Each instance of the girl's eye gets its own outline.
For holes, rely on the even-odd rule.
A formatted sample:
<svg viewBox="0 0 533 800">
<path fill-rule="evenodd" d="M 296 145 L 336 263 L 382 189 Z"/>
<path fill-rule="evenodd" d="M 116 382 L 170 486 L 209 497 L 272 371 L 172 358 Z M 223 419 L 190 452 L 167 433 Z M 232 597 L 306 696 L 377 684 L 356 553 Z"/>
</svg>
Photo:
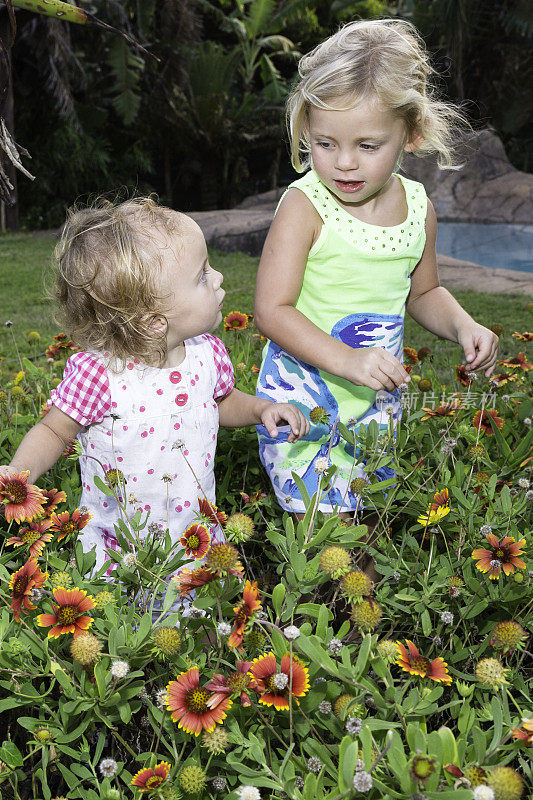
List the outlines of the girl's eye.
<svg viewBox="0 0 533 800">
<path fill-rule="evenodd" d="M 331 147 L 331 143 L 330 142 L 320 141 L 316 144 L 320 147 L 325 148 L 323 149 L 328 149 Z"/>
<path fill-rule="evenodd" d="M 377 150 L 379 146 L 377 145 L 373 145 L 365 143 L 360 144 L 361 148 L 367 151 L 373 151 Z"/>
<path fill-rule="evenodd" d="M 208 269 L 207 265 L 203 270 L 200 277 L 200 281 L 205 283 L 207 280 Z"/>
</svg>

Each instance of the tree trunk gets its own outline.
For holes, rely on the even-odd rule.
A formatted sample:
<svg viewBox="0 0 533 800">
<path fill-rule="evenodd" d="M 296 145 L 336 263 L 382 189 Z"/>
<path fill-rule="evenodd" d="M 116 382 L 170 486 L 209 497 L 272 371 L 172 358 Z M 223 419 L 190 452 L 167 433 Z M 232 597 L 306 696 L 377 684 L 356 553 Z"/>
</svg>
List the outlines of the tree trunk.
<svg viewBox="0 0 533 800">
<path fill-rule="evenodd" d="M 11 55 L 8 48 L 11 38 L 11 27 L 6 10 L 0 12 L 0 39 L 4 45 L 7 57 L 6 62 L 7 75 L 1 75 L 0 85 L 6 80 L 7 84 L 7 92 L 0 108 L 0 114 L 3 118 L 10 134 L 14 137 L 14 107 L 12 83 Z M 19 213 L 16 169 L 3 152 L 0 156 L 3 160 L 3 166 L 14 189 L 12 191 L 13 205 L 3 204 L 1 217 L 2 225 L 9 230 L 18 230 L 19 222 Z"/>
</svg>

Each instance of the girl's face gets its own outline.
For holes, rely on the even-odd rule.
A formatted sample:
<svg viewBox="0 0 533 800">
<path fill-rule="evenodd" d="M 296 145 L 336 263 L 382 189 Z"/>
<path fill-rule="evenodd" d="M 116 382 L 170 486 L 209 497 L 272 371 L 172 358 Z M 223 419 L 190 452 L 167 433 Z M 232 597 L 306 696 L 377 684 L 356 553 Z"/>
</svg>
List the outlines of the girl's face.
<svg viewBox="0 0 533 800">
<path fill-rule="evenodd" d="M 222 302 L 226 292 L 221 287 L 223 275 L 211 267 L 209 263 L 205 239 L 199 226 L 188 216 L 180 214 L 177 233 L 165 237 L 166 245 L 162 247 L 162 271 L 160 283 L 160 293 L 167 322 L 166 334 L 168 351 L 174 348 L 187 339 L 210 331 L 217 327 L 222 318 Z"/>
<path fill-rule="evenodd" d="M 309 113 L 309 134 L 313 167 L 321 180 L 343 205 L 361 205 L 379 195 L 387 186 L 403 151 L 413 149 L 407 139 L 405 124 L 375 98 L 363 101 L 350 110 L 323 110 L 311 106 Z"/>
</svg>

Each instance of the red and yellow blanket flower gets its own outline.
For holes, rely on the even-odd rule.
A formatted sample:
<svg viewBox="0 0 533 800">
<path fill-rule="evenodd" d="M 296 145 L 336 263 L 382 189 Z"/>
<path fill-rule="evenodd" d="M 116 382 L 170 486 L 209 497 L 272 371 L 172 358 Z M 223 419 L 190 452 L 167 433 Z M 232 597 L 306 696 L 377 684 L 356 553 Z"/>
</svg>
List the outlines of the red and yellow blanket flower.
<svg viewBox="0 0 533 800">
<path fill-rule="evenodd" d="M 406 346 L 403 349 L 404 358 L 413 365 L 419 362 L 419 357 L 417 351 L 413 348 Z"/>
<path fill-rule="evenodd" d="M 50 517 L 51 523 L 50 531 L 58 533 L 57 542 L 61 541 L 68 536 L 77 535 L 88 523 L 92 516 L 90 513 L 82 513 L 79 509 L 75 509 L 70 516 L 68 510 L 59 514 L 53 512 Z"/>
<path fill-rule="evenodd" d="M 498 364 L 504 366 L 508 367 L 512 369 L 520 369 L 526 371 L 533 369 L 533 364 L 528 362 L 524 352 L 520 352 L 515 357 L 504 360 L 498 361 Z"/>
<path fill-rule="evenodd" d="M 457 380 L 465 387 L 469 386 L 473 383 L 476 378 L 471 376 L 476 374 L 468 370 L 465 364 L 455 365 L 455 372 Z"/>
<path fill-rule="evenodd" d="M 400 642 L 397 642 L 398 652 L 399 657 L 396 663 L 402 669 L 410 674 L 428 678 L 435 681 L 449 685 L 452 683 L 452 679 L 447 670 L 447 665 L 441 657 L 431 660 L 421 655 L 418 649 L 411 640 L 406 640 L 407 648 Z"/>
<path fill-rule="evenodd" d="M 525 342 L 533 341 L 533 332 L 525 332 L 521 333 L 517 332 L 513 332 L 512 337 L 517 339 L 521 341 L 527 341 Z"/>
<path fill-rule="evenodd" d="M 181 597 L 185 597 L 191 593 L 191 591 L 205 585 L 219 577 L 218 573 L 205 567 L 200 567 L 195 570 L 184 568 L 179 571 L 177 575 L 173 576 L 172 580 L 177 584 L 179 593 Z"/>
<path fill-rule="evenodd" d="M 217 525 L 217 524 L 223 526 L 227 520 L 227 516 L 224 512 L 218 511 L 218 507 L 211 503 L 206 498 L 198 498 L 200 521 L 210 526 Z"/>
<path fill-rule="evenodd" d="M 253 689 L 258 690 L 257 681 L 248 673 L 252 662 L 237 660 L 237 672 L 231 673 L 228 677 L 221 674 L 214 674 L 212 679 L 205 687 L 214 693 L 212 697 L 208 702 L 209 707 L 217 705 L 219 701 L 225 697 L 234 695 L 239 697 L 241 702 L 242 706 L 250 706 L 251 702 L 248 695 L 248 690 Z"/>
<path fill-rule="evenodd" d="M 0 468 L 0 504 L 3 508 L 5 518 L 9 522 L 13 521 L 20 523 L 42 516 L 45 498 L 41 488 L 27 482 L 30 471 L 15 472 L 8 468 Z"/>
<path fill-rule="evenodd" d="M 286 653 L 282 658 L 280 667 L 278 668 L 275 655 L 271 652 L 254 660 L 250 668 L 250 673 L 256 680 L 260 694 L 259 702 L 267 706 L 272 706 L 278 709 L 287 710 L 289 706 L 289 695 L 291 694 L 295 703 L 299 703 L 298 699 L 306 694 L 309 688 L 308 668 L 297 658 L 292 656 L 292 681 L 291 677 L 291 663 L 290 654 Z"/>
<path fill-rule="evenodd" d="M 449 490 L 445 488 L 440 491 L 437 491 L 434 495 L 432 502 L 428 505 L 428 509 L 426 513 L 421 515 L 416 519 L 418 523 L 427 526 L 438 522 L 449 513 Z"/>
<path fill-rule="evenodd" d="M 50 520 L 45 520 L 30 522 L 28 527 L 20 527 L 18 534 L 7 539 L 6 544 L 17 547 L 24 546 L 29 546 L 29 555 L 37 557 L 41 554 L 46 544 L 53 538 L 53 534 L 48 530 L 50 526 Z"/>
<path fill-rule="evenodd" d="M 230 313 L 224 317 L 224 331 L 231 331 L 242 330 L 246 329 L 249 318 L 247 314 L 235 311 Z"/>
<path fill-rule="evenodd" d="M 423 407 L 423 409 L 426 413 L 421 419 L 423 422 L 431 417 L 441 417 L 452 416 L 463 407 L 460 400 L 454 400 L 452 402 L 435 407 L 436 408 Z"/>
<path fill-rule="evenodd" d="M 494 409 L 478 410 L 472 420 L 472 425 L 479 431 L 484 433 L 489 436 L 493 435 L 494 432 L 489 418 L 491 418 L 498 428 L 501 429 L 504 423 L 503 419 L 498 416 L 498 412 Z"/>
<path fill-rule="evenodd" d="M 228 639 L 228 645 L 237 648 L 241 646 L 248 623 L 261 607 L 260 595 L 257 586 L 257 581 L 251 582 L 247 580 L 243 592 L 243 598 L 237 606 L 233 609 L 236 616 L 234 623 L 234 629 Z"/>
<path fill-rule="evenodd" d="M 216 704 L 212 701 L 213 693 L 206 687 L 199 687 L 199 671 L 196 666 L 177 676 L 176 680 L 170 682 L 167 686 L 167 707 L 171 714 L 172 720 L 178 723 L 178 727 L 198 737 L 202 730 L 212 731 L 217 723 L 221 724 L 232 704 L 232 699 L 228 696 L 221 697 Z"/>
<path fill-rule="evenodd" d="M 94 599 L 85 591 L 78 588 L 70 589 L 59 587 L 52 592 L 57 604 L 53 606 L 53 613 L 41 613 L 37 618 L 38 626 L 47 627 L 53 626 L 48 633 L 48 638 L 56 638 L 64 634 L 72 633 L 75 638 L 88 630 L 94 620 L 85 613 L 95 607 Z"/>
<path fill-rule="evenodd" d="M 137 788 L 140 791 L 145 791 L 152 792 L 158 789 L 162 784 L 166 782 L 171 767 L 170 763 L 162 761 L 153 768 L 144 768 L 138 771 L 133 777 L 130 785 Z"/>
<path fill-rule="evenodd" d="M 477 561 L 476 568 L 484 573 L 489 573 L 490 580 L 498 580 L 502 570 L 506 576 L 512 573 L 517 569 L 525 569 L 526 563 L 518 557 L 522 555 L 526 540 L 522 539 L 516 543 L 515 537 L 506 536 L 500 541 L 492 532 L 486 535 L 487 547 L 475 549 L 472 553 L 472 558 Z"/>
<path fill-rule="evenodd" d="M 211 537 L 206 527 L 194 523 L 186 529 L 183 537 L 180 538 L 180 542 L 184 548 L 187 556 L 197 559 L 203 558 L 209 550 Z"/>
<path fill-rule="evenodd" d="M 59 491 L 54 488 L 47 490 L 43 490 L 43 493 L 45 500 L 43 507 L 43 515 L 48 518 L 56 509 L 60 504 L 66 501 L 66 493 L 63 491 Z"/>
<path fill-rule="evenodd" d="M 30 598 L 32 590 L 41 588 L 48 577 L 48 573 L 41 571 L 35 558 L 31 557 L 19 570 L 12 574 L 9 585 L 9 589 L 12 595 L 10 607 L 14 614 L 14 618 L 16 622 L 20 622 L 20 615 L 24 608 L 24 613 L 34 610 L 36 607 L 32 602 Z"/>
<path fill-rule="evenodd" d="M 515 382 L 517 379 L 517 374 L 506 372 L 491 375 L 489 380 L 490 384 L 496 387 L 500 387 L 504 386 L 510 382 Z"/>
<path fill-rule="evenodd" d="M 512 729 L 513 738 L 523 741 L 526 747 L 533 747 L 533 718 L 523 718 L 522 722 L 518 728 Z"/>
</svg>

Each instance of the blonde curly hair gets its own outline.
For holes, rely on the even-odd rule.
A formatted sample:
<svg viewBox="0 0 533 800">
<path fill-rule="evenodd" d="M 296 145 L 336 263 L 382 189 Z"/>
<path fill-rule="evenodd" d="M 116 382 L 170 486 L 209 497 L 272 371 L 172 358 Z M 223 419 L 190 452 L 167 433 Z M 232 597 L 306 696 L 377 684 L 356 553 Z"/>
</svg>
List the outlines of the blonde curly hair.
<svg viewBox="0 0 533 800">
<path fill-rule="evenodd" d="M 160 248 L 154 240 L 157 233 L 173 234 L 179 229 L 179 215 L 170 209 L 159 205 L 150 197 L 140 197 L 116 204 L 100 198 L 89 207 L 69 209 L 59 242 L 54 251 L 56 276 L 55 295 L 58 304 L 57 321 L 69 332 L 76 346 L 84 350 L 95 350 L 109 355 L 122 368 L 127 359 L 136 357 L 143 363 L 161 365 L 166 355 L 166 335 L 153 329 L 155 320 L 165 320 L 162 297 L 158 296 L 158 279 L 161 273 Z"/>
<path fill-rule="evenodd" d="M 357 21 L 347 24 L 301 59 L 298 66 L 300 79 L 288 98 L 286 110 L 287 127 L 290 139 L 292 162 L 296 171 L 303 172 L 310 164 L 310 144 L 308 134 L 309 109 L 313 107 L 330 110 L 348 110 L 360 102 L 377 96 L 384 106 L 404 120 L 408 137 L 418 134 L 424 137 L 414 153 L 419 156 L 437 152 L 441 168 L 453 168 L 453 141 L 463 131 L 470 128 L 460 109 L 436 98 L 430 79 L 434 73 L 423 41 L 414 26 L 408 22 L 395 19 Z"/>
</svg>

